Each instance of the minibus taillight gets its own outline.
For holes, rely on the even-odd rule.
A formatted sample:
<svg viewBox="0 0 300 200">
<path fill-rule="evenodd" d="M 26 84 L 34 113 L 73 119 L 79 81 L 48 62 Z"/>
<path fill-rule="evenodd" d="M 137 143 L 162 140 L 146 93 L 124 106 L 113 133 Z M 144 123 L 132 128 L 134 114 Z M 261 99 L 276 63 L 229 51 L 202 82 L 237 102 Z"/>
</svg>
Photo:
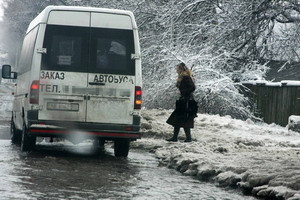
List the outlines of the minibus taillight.
<svg viewBox="0 0 300 200">
<path fill-rule="evenodd" d="M 34 80 L 31 85 L 30 90 L 30 101 L 29 99 L 30 104 L 38 104 L 39 102 L 39 80 Z"/>
<path fill-rule="evenodd" d="M 136 86 L 135 89 L 135 96 L 134 109 L 141 109 L 142 101 L 142 90 L 140 86 Z"/>
</svg>

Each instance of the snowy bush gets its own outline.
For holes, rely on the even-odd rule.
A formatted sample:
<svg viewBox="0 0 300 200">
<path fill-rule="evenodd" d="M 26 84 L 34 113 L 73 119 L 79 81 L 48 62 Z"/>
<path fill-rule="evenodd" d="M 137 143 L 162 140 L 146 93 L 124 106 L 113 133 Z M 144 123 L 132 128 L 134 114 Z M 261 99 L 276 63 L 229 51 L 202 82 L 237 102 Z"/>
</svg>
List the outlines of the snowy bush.
<svg viewBox="0 0 300 200">
<path fill-rule="evenodd" d="M 180 62 L 184 62 L 193 69 L 193 74 L 196 86 L 196 90 L 194 94 L 195 98 L 199 103 L 200 108 L 200 112 L 205 113 L 228 115 L 238 118 L 244 118 L 253 117 L 249 109 L 249 103 L 247 98 L 243 96 L 240 92 L 241 85 L 240 81 L 261 78 L 266 71 L 267 67 L 263 65 L 259 65 L 254 62 L 251 67 L 245 68 L 243 74 L 239 74 L 235 71 L 231 71 L 226 69 L 230 62 L 233 62 L 232 58 L 225 53 L 215 56 L 206 51 L 209 50 L 202 50 L 200 54 L 193 55 L 194 52 L 189 52 L 185 55 L 180 51 L 177 52 L 157 46 L 146 49 L 143 55 L 154 55 L 157 50 L 158 56 L 148 56 L 143 67 L 144 83 L 145 92 L 144 93 L 144 101 L 147 108 L 163 108 L 170 109 L 174 108 L 175 102 L 179 95 L 178 91 L 175 86 L 177 74 L 174 66 Z M 187 52 L 188 48 L 182 52 Z M 235 67 L 233 65 L 229 67 Z"/>
<path fill-rule="evenodd" d="M 253 117 L 248 107 L 249 103 L 247 98 L 240 94 L 239 90 L 241 86 L 240 81 L 254 79 L 262 79 L 268 68 L 264 63 L 261 64 L 249 56 L 251 52 L 244 49 L 237 50 L 242 43 L 246 42 L 246 38 L 238 38 L 248 34 L 246 30 L 240 30 L 240 33 L 235 32 L 240 28 L 240 21 L 227 21 L 238 13 L 228 14 L 228 4 L 224 3 L 219 8 L 215 2 L 199 1 L 182 1 L 179 3 L 169 2 L 169 8 L 160 13 L 154 12 L 153 13 L 160 16 L 152 23 L 148 24 L 148 27 L 157 27 L 156 31 L 142 32 L 141 40 L 144 48 L 143 55 L 144 95 L 145 106 L 149 108 L 174 108 L 174 103 L 178 95 L 175 87 L 176 77 L 175 65 L 180 62 L 184 62 L 193 69 L 196 86 L 195 97 L 200 106 L 200 112 L 225 115 L 229 115 L 239 118 Z M 235 3 L 241 9 L 248 9 L 249 4 L 245 3 Z M 251 15 L 246 15 L 244 20 L 251 20 Z M 244 27 L 247 29 L 251 27 Z"/>
</svg>

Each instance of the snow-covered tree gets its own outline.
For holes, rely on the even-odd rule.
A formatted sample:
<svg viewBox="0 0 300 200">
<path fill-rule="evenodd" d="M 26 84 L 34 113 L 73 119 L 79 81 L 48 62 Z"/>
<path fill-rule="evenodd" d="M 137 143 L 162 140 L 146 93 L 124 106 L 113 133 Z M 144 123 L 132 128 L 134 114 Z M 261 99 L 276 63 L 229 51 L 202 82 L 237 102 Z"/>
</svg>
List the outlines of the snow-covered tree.
<svg viewBox="0 0 300 200">
<path fill-rule="evenodd" d="M 213 113 L 229 114 L 236 117 L 244 117 L 249 116 L 248 101 L 244 96 L 240 95 L 239 90 L 242 86 L 240 81 L 252 79 L 259 79 L 263 78 L 267 70 L 268 59 L 274 59 L 276 51 L 280 51 L 290 55 L 284 59 L 297 60 L 297 43 L 293 54 L 288 53 L 290 46 L 274 45 L 274 39 L 281 44 L 275 37 L 276 29 L 271 23 L 281 24 L 280 10 L 290 13 L 295 13 L 299 7 L 296 1 L 281 1 L 255 0 L 251 1 L 243 0 L 217 1 L 191 0 L 179 1 L 167 1 L 161 10 L 158 6 L 148 13 L 154 14 L 152 24 L 155 31 L 143 32 L 142 42 L 144 46 L 144 62 L 145 86 L 152 89 L 146 92 L 146 103 L 152 107 L 171 107 L 173 105 L 165 102 L 176 101 L 171 92 L 174 88 L 175 76 L 174 64 L 183 61 L 193 68 L 198 89 L 194 94 L 199 101 L 202 111 Z M 290 37 L 284 38 L 291 43 L 298 41 L 297 32 L 290 31 Z M 294 27 L 299 27 L 297 21 L 290 21 Z M 292 18 L 297 20 L 297 14 Z M 168 100 L 163 102 L 166 95 Z M 155 102 L 150 98 L 154 96 Z"/>
<path fill-rule="evenodd" d="M 13 55 L 25 32 L 26 28 L 31 20 L 48 5 L 61 5 L 90 6 L 123 9 L 127 9 L 134 12 L 139 27 L 142 49 L 144 84 L 144 106 L 152 108 L 173 108 L 177 95 L 175 86 L 176 74 L 174 66 L 180 62 L 184 62 L 193 69 L 195 81 L 197 86 L 195 96 L 199 103 L 202 112 L 228 114 L 237 117 L 247 117 L 251 115 L 247 107 L 248 101 L 239 91 L 242 86 L 240 81 L 252 79 L 262 79 L 268 69 L 267 64 L 269 60 L 299 61 L 299 37 L 300 5 L 298 0 L 291 0 L 287 1 L 277 0 L 184 0 L 180 1 L 170 0 L 92 0 L 5 0 L 6 4 L 4 20 L 1 25 L 5 30 L 5 38 L 1 40 L 7 42 L 9 52 Z"/>
</svg>

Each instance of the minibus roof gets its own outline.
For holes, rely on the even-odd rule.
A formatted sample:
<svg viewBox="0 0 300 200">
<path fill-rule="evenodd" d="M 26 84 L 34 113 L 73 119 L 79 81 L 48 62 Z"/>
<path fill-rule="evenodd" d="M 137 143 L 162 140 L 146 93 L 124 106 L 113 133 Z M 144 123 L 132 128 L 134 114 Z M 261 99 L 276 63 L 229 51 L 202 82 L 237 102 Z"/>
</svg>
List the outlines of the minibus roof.
<svg viewBox="0 0 300 200">
<path fill-rule="evenodd" d="M 43 23 L 46 24 L 48 19 L 49 13 L 52 11 L 73 11 L 90 12 L 107 13 L 111 14 L 128 15 L 132 20 L 133 28 L 136 29 L 137 29 L 137 27 L 136 22 L 135 22 L 133 13 L 130 11 L 114 9 L 101 8 L 89 7 L 69 6 L 47 6 L 30 24 L 28 28 L 26 33 L 27 33 L 39 24 Z"/>
</svg>

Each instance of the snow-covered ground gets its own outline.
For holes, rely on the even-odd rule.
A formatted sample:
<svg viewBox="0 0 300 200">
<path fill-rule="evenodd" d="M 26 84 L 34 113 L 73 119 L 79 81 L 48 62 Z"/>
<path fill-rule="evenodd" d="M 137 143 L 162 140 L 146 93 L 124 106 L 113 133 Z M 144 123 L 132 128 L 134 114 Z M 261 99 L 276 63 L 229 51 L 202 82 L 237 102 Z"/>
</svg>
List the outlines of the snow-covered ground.
<svg viewBox="0 0 300 200">
<path fill-rule="evenodd" d="M 12 94 L 14 86 L 13 85 L 15 84 L 11 83 L 1 83 L 0 86 L 0 119 L 1 121 L 5 120 L 10 120 L 11 116 L 12 106 L 12 102 L 13 98 L 14 98 Z"/>
<path fill-rule="evenodd" d="M 171 112 L 170 110 L 142 110 L 142 126 L 143 138 L 133 143 L 132 147 L 148 149 L 156 155 L 160 162 L 183 173 L 184 175 L 193 176 L 202 181 L 207 181 L 212 182 L 223 187 L 235 187 L 248 194 L 264 198 L 293 200 L 300 199 L 300 133 L 291 131 L 287 128 L 278 126 L 273 124 L 255 123 L 250 120 L 244 121 L 233 119 L 229 116 L 221 117 L 217 115 L 211 115 L 199 114 L 195 121 L 195 127 L 192 131 L 192 135 L 195 140 L 191 143 L 184 143 L 184 133 L 182 129 L 180 133 L 179 142 L 166 142 L 164 139 L 172 136 L 173 128 L 165 123 Z"/>
</svg>

